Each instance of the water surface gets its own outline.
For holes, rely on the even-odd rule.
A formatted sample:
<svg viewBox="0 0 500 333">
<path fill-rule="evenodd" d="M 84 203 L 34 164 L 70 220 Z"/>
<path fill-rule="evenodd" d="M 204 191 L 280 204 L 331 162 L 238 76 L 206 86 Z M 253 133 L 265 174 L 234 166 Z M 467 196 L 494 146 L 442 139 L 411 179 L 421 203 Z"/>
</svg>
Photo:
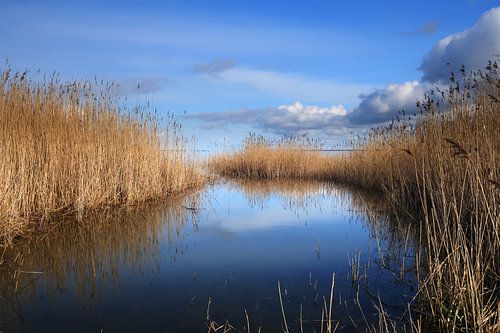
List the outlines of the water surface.
<svg viewBox="0 0 500 333">
<path fill-rule="evenodd" d="M 346 332 L 378 322 L 379 294 L 387 312 L 396 318 L 404 314 L 404 304 L 414 296 L 412 268 L 403 265 L 413 254 L 404 230 L 385 215 L 386 208 L 378 196 L 349 191 L 330 184 L 312 182 L 221 182 L 202 193 L 139 210 L 114 212 L 104 216 L 89 218 L 79 223 L 69 221 L 62 223 L 49 233 L 20 244 L 16 251 L 6 254 L 6 262 L 0 271 L 1 306 L 0 329 L 11 332 L 207 332 L 207 309 L 210 321 L 221 323 L 228 321 L 242 332 L 246 324 L 245 309 L 249 315 L 252 332 L 262 325 L 262 332 L 277 332 L 283 330 L 277 283 L 280 282 L 288 324 L 297 332 L 302 305 L 305 331 L 319 331 L 324 296 L 328 302 L 333 273 L 335 273 L 334 318 Z M 358 262 L 360 279 L 356 277 Z"/>
</svg>

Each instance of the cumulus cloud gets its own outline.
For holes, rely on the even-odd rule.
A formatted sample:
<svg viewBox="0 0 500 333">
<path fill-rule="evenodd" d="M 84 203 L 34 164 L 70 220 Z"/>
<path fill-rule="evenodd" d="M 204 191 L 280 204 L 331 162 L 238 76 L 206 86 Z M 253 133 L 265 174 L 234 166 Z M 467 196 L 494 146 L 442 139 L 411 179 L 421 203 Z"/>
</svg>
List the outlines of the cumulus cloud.
<svg viewBox="0 0 500 333">
<path fill-rule="evenodd" d="M 345 108 L 341 105 L 337 106 L 322 107 L 310 105 L 305 105 L 299 102 L 288 105 L 282 105 L 274 108 L 258 109 L 247 109 L 232 111 L 201 113 L 187 116 L 187 118 L 203 120 L 214 125 L 224 126 L 230 123 L 242 123 L 252 125 L 257 128 L 271 131 L 275 133 L 283 133 L 293 130 L 301 130 L 324 129 L 335 127 L 339 127 L 344 123 L 344 119 L 347 112 Z"/>
<path fill-rule="evenodd" d="M 404 110 L 410 113 L 415 111 L 415 104 L 418 99 L 422 99 L 426 91 L 436 86 L 448 82 L 451 70 L 457 72 L 462 64 L 471 70 L 483 67 L 496 54 L 500 54 L 500 6 L 484 13 L 472 28 L 462 32 L 450 35 L 437 42 L 428 54 L 424 58 L 420 69 L 423 75 L 421 81 L 412 81 L 399 84 L 391 84 L 367 94 L 360 95 L 361 103 L 346 115 L 351 124 L 376 124 L 393 119 L 399 110 Z M 432 22 L 428 22 L 413 33 L 429 33 L 434 31 L 437 26 L 433 26 Z M 445 63 L 451 63 L 447 67 Z"/>
<path fill-rule="evenodd" d="M 211 127 L 223 127 L 232 123 L 247 124 L 257 128 L 279 134 L 285 133 L 295 130 L 311 130 L 320 131 L 328 135 L 335 135 L 346 132 L 346 128 L 359 128 L 381 123 L 394 119 L 398 110 L 404 110 L 408 113 L 416 112 L 416 101 L 422 99 L 429 86 L 416 81 L 411 81 L 400 84 L 390 84 L 383 88 L 361 96 L 361 103 L 355 108 L 348 110 L 342 105 L 324 107 L 312 105 L 308 105 L 298 102 L 287 105 L 281 105 L 277 107 L 257 109 L 246 109 L 231 111 L 199 113 L 186 116 L 187 118 L 202 120 Z"/>
<path fill-rule="evenodd" d="M 482 67 L 496 55 L 500 54 L 500 7 L 496 7 L 484 13 L 473 27 L 464 31 L 450 35 L 438 41 L 428 54 L 424 58 L 420 67 L 423 75 L 421 80 L 431 82 L 447 82 L 451 71 L 457 72 L 461 65 L 465 65 L 468 70 L 474 70 Z M 451 65 L 445 66 L 446 62 Z"/>
<path fill-rule="evenodd" d="M 268 111 L 264 119 L 264 125 L 268 128 L 272 128 L 280 130 L 303 129 L 317 129 L 324 128 L 336 125 L 341 118 L 347 114 L 346 110 L 342 105 L 326 107 L 312 106 L 306 106 L 299 102 L 296 102 L 290 105 L 281 105 L 276 109 Z"/>
<path fill-rule="evenodd" d="M 415 108 L 415 104 L 417 100 L 422 99 L 429 86 L 421 84 L 419 81 L 410 81 L 400 84 L 388 84 L 385 88 L 376 90 L 368 94 L 364 94 L 360 96 L 361 101 L 359 105 L 350 112 L 347 116 L 348 120 L 354 124 L 372 124 L 384 122 L 393 119 L 397 112 L 402 109 L 408 112 L 414 112 Z"/>
</svg>

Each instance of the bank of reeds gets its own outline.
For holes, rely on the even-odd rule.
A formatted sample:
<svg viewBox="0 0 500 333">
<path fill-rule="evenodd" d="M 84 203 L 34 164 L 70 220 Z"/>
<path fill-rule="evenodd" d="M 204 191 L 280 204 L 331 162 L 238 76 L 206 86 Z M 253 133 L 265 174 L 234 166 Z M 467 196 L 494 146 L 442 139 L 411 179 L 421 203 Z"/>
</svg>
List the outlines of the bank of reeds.
<svg viewBox="0 0 500 333">
<path fill-rule="evenodd" d="M 329 172 L 330 168 L 331 159 L 323 155 L 318 151 L 321 147 L 321 143 L 315 140 L 311 140 L 306 137 L 298 136 L 290 136 L 278 140 L 274 140 L 258 135 L 253 134 L 245 139 L 242 150 L 234 153 L 217 155 L 209 161 L 209 169 L 214 172 L 223 176 L 248 179 L 303 179 L 320 180 L 330 176 Z"/>
<path fill-rule="evenodd" d="M 415 304 L 419 303 L 423 312 L 421 319 L 436 328 L 446 331 L 492 331 L 500 328 L 500 210 L 498 206 L 500 197 L 500 170 L 499 166 L 500 146 L 500 78 L 496 64 L 491 64 L 485 73 L 479 72 L 455 82 L 454 75 L 449 89 L 431 91 L 419 105 L 422 115 L 414 125 L 410 122 L 393 123 L 392 127 L 383 128 L 373 132 L 365 151 L 355 153 L 343 159 L 344 170 L 335 172 L 335 180 L 362 185 L 365 179 L 370 179 L 369 184 L 384 190 L 396 207 L 404 209 L 420 224 L 423 258 L 417 257 L 424 272 Z"/>
<path fill-rule="evenodd" d="M 165 130 L 160 128 L 158 119 L 145 108 L 139 107 L 127 111 L 122 100 L 116 97 L 115 86 L 94 81 L 63 83 L 55 76 L 40 80 L 33 80 L 25 73 L 14 73 L 8 68 L 2 72 L 0 79 L 0 238 L 3 243 L 11 241 L 13 237 L 61 215 L 74 214 L 81 216 L 84 212 L 105 207 L 132 205 L 178 193 L 200 185 L 204 178 L 197 172 L 194 159 L 188 152 L 188 145 L 179 132 L 179 127 L 172 119 Z"/>
<path fill-rule="evenodd" d="M 436 330 L 455 332 L 491 332 L 500 330 L 500 143 L 500 75 L 497 64 L 492 62 L 483 70 L 466 76 L 463 68 L 462 73 L 452 74 L 449 88 L 441 90 L 437 88 L 427 93 L 425 99 L 417 103 L 420 115 L 407 115 L 402 110 L 392 124 L 372 131 L 367 141 L 359 151 L 331 157 L 312 155 L 287 147 L 288 154 L 275 147 L 256 150 L 246 145 L 242 152 L 216 158 L 211 165 L 214 171 L 227 176 L 270 178 L 284 176 L 302 178 L 330 179 L 337 182 L 383 191 L 398 210 L 404 210 L 410 223 L 419 223 L 421 250 L 416 256 L 420 279 L 417 297 L 411 303 L 412 308 L 420 314 L 417 327 L 423 324 Z"/>
</svg>

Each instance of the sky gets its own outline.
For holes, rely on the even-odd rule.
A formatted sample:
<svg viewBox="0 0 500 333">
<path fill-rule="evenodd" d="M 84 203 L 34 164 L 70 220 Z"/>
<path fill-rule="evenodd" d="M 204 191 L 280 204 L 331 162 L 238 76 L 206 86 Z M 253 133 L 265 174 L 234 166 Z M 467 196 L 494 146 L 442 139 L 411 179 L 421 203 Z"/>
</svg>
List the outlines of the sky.
<svg viewBox="0 0 500 333">
<path fill-rule="evenodd" d="M 119 83 L 119 93 L 129 101 L 147 102 L 162 115 L 173 114 L 182 122 L 186 136 L 195 136 L 198 149 L 209 149 L 217 145 L 238 145 L 249 132 L 278 136 L 298 131 L 323 139 L 330 145 L 346 143 L 359 132 L 391 120 L 398 111 L 411 109 L 427 89 L 446 83 L 450 71 L 464 63 L 469 69 L 482 67 L 500 54 L 500 2 L 484 0 L 430 1 L 318 1 L 236 1 L 232 0 L 204 1 L 46 1 L 0 0 L 0 59 L 3 67 L 6 61 L 15 69 L 46 73 L 57 72 L 65 80 L 98 78 Z"/>
</svg>

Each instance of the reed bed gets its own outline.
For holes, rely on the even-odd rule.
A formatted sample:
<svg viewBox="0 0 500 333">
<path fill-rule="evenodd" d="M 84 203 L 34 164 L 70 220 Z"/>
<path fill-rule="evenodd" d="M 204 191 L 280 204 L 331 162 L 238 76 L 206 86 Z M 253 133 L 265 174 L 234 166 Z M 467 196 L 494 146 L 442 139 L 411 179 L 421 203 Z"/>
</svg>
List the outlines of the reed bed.
<svg viewBox="0 0 500 333">
<path fill-rule="evenodd" d="M 273 140 L 262 136 L 251 134 L 245 141 L 242 150 L 234 153 L 218 155 L 211 159 L 208 164 L 209 170 L 223 176 L 248 179 L 304 179 L 319 180 L 330 177 L 330 167 L 331 159 L 325 156 L 318 151 L 321 147 L 321 142 L 300 136 L 291 136 L 278 140 Z"/>
<path fill-rule="evenodd" d="M 127 110 L 123 101 L 116 97 L 116 86 L 95 81 L 61 83 L 57 76 L 36 80 L 31 79 L 27 73 L 14 73 L 8 68 L 0 75 L 0 241 L 5 244 L 12 241 L 15 236 L 62 215 L 75 214 L 80 217 L 87 211 L 114 206 L 130 206 L 177 193 L 199 186 L 204 182 L 204 178 L 197 170 L 196 162 L 190 154 L 188 142 L 180 134 L 178 124 L 170 118 L 166 128 L 162 129 L 156 116 L 143 107 Z"/>
<path fill-rule="evenodd" d="M 407 220 L 418 225 L 420 249 L 415 258 L 419 273 L 419 288 L 416 298 L 408 305 L 420 315 L 413 317 L 409 330 L 419 330 L 423 327 L 446 332 L 491 332 L 500 330 L 500 158 L 500 74 L 496 63 L 492 62 L 483 70 L 467 75 L 463 67 L 460 75 L 451 74 L 449 89 L 442 90 L 437 88 L 428 92 L 423 101 L 416 102 L 421 114 L 407 115 L 402 111 L 390 125 L 373 130 L 357 152 L 330 157 L 315 153 L 307 154 L 288 145 L 284 150 L 281 145 L 270 146 L 265 140 L 252 137 L 241 152 L 215 158 L 210 164 L 213 171 L 225 176 L 249 178 L 274 178 L 285 177 L 296 178 L 329 179 L 341 183 L 382 191 L 389 199 L 395 210 L 404 212 Z"/>
<path fill-rule="evenodd" d="M 500 77 L 497 67 L 494 62 L 488 66 L 486 73 L 478 72 L 456 82 L 453 75 L 450 89 L 430 91 L 422 103 L 418 103 L 422 114 L 415 124 L 408 122 L 400 122 L 373 132 L 366 147 L 366 151 L 358 152 L 344 158 L 345 169 L 341 172 L 335 171 L 334 179 L 359 185 L 366 179 L 370 179 L 369 185 L 382 189 L 388 196 L 397 209 L 403 209 L 407 211 L 411 220 L 419 221 L 422 247 L 421 257 L 416 256 L 423 273 L 419 282 L 418 302 L 422 313 L 420 319 L 433 327 L 445 331 L 492 331 L 500 329 L 500 210 L 498 206 L 500 195 L 500 171 L 499 167 L 500 137 L 498 133 L 500 126 Z"/>
</svg>

